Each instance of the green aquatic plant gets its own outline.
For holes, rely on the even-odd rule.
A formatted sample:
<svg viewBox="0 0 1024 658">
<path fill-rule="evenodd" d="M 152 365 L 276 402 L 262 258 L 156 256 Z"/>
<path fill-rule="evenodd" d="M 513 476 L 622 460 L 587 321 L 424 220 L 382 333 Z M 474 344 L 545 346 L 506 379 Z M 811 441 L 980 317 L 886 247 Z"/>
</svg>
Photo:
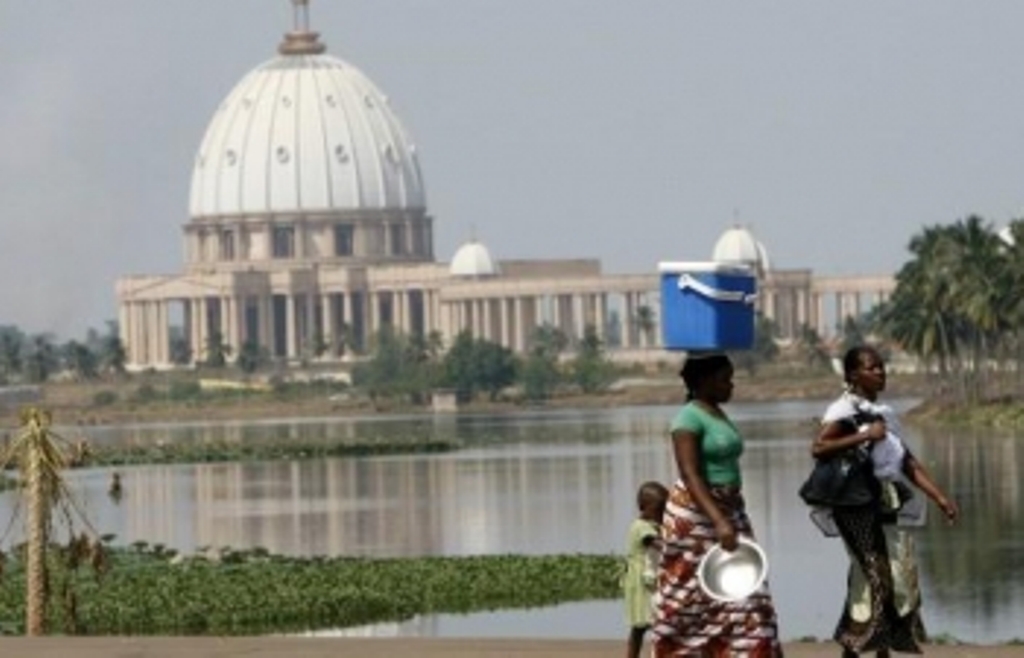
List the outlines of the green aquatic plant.
<svg viewBox="0 0 1024 658">
<path fill-rule="evenodd" d="M 262 549 L 242 551 L 208 549 L 198 556 L 186 557 L 142 541 L 129 548 L 110 550 L 102 587 L 85 573 L 78 580 L 77 633 L 91 635 L 249 635 L 292 632 L 404 620 L 416 615 L 435 613 L 465 613 L 500 609 L 537 607 L 572 601 L 616 598 L 620 591 L 615 577 L 620 556 L 596 555 L 435 557 L 388 559 L 341 557 L 290 558 L 271 554 Z M 23 616 L 24 573 L 22 564 L 12 559 L 0 595 L 0 625 L 16 625 Z"/>
</svg>

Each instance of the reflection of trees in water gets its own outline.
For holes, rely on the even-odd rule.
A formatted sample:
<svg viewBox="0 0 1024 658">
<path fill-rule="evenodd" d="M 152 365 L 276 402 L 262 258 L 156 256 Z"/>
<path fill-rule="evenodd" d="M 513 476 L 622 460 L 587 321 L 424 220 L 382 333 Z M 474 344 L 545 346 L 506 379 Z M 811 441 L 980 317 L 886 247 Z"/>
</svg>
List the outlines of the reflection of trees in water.
<svg viewBox="0 0 1024 658">
<path fill-rule="evenodd" d="M 924 440 L 921 455 L 941 485 L 957 499 L 963 516 L 956 527 L 948 527 L 932 507 L 928 525 L 919 531 L 920 565 L 934 597 L 947 605 L 971 609 L 987 617 L 1016 600 L 1024 600 L 1024 527 L 1020 511 L 1020 459 L 1024 458 L 1024 439 L 958 430 L 929 433 Z"/>
<path fill-rule="evenodd" d="M 218 423 L 206 425 L 167 425 L 104 429 L 99 442 L 108 445 L 132 445 L 277 442 L 292 440 L 333 442 L 360 439 L 456 439 L 468 446 L 527 441 L 545 444 L 578 442 L 601 443 L 622 438 L 665 438 L 673 409 L 658 408 L 642 413 L 608 409 L 562 410 L 497 414 L 424 415 L 415 418 L 381 418 L 279 421 L 256 423 Z"/>
<path fill-rule="evenodd" d="M 356 439 L 389 438 L 457 439 L 468 446 L 508 442 L 567 443 L 603 443 L 623 436 L 636 437 L 665 436 L 671 411 L 647 414 L 619 414 L 587 410 L 566 413 L 511 414 L 503 416 L 483 415 L 427 416 L 400 419 L 383 418 L 282 421 L 246 423 L 215 423 L 207 425 L 167 425 L 105 429 L 102 443 L 109 444 L 145 445 L 166 444 L 218 444 L 276 442 L 292 440 L 336 442 Z"/>
</svg>

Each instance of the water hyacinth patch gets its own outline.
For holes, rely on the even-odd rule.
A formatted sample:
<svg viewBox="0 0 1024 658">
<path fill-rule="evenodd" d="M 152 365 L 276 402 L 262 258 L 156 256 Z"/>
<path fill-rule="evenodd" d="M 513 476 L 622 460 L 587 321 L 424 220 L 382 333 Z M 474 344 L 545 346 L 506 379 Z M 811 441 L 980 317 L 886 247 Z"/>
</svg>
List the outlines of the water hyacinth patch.
<svg viewBox="0 0 1024 658">
<path fill-rule="evenodd" d="M 573 601 L 616 598 L 619 594 L 618 579 L 621 558 L 611 555 L 433 557 L 392 559 L 350 558 L 293 558 L 270 555 L 265 550 L 207 552 L 205 556 L 183 558 L 170 551 L 137 543 L 133 547 L 109 552 L 109 569 L 100 577 L 84 571 L 77 584 L 76 620 L 63 619 L 67 609 L 54 605 L 49 632 L 75 632 L 86 635 L 246 635 L 294 632 L 405 620 L 417 615 L 435 613 L 465 613 L 501 609 L 538 607 Z M 0 627 L 17 633 L 24 615 L 24 571 L 14 559 L 7 566 L 0 589 Z"/>
</svg>

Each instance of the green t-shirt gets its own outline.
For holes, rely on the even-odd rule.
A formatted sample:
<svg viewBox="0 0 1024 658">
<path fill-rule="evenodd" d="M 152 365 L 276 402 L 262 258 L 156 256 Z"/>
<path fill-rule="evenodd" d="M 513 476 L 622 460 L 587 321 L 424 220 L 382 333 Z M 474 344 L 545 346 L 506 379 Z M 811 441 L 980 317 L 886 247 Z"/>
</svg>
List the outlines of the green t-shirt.
<svg viewBox="0 0 1024 658">
<path fill-rule="evenodd" d="M 741 485 L 739 458 L 743 451 L 743 440 L 737 429 L 730 421 L 711 414 L 696 403 L 691 402 L 684 405 L 672 421 L 671 432 L 682 430 L 694 434 L 699 441 L 699 453 L 701 457 L 701 471 L 709 485 Z"/>
</svg>

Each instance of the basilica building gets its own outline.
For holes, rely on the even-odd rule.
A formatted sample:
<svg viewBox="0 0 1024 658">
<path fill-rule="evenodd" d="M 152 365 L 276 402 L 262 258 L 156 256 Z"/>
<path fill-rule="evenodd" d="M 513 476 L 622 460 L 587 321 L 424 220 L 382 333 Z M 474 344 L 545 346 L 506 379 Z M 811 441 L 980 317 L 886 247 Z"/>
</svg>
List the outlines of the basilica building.
<svg viewBox="0 0 1024 658">
<path fill-rule="evenodd" d="M 439 333 L 446 346 L 463 330 L 518 351 L 526 350 L 534 328 L 547 324 L 560 328 L 573 341 L 591 327 L 619 359 L 659 352 L 657 269 L 635 274 L 608 274 L 594 257 L 564 260 L 499 259 L 476 238 L 464 243 L 449 260 L 438 260 L 434 247 L 435 218 L 430 214 L 416 146 L 381 92 L 357 67 L 332 55 L 309 25 L 308 0 L 293 0 L 296 24 L 279 45 L 277 56 L 244 75 L 217 108 L 200 143 L 193 166 L 188 219 L 183 228 L 185 263 L 179 274 L 125 276 L 116 282 L 120 332 L 132 369 L 172 367 L 172 340 L 186 344 L 192 361 L 201 361 L 212 338 L 230 347 L 234 357 L 245 343 L 255 344 L 275 359 L 298 363 L 315 353 L 325 360 L 345 358 L 368 347 L 372 336 L 385 325 L 405 334 Z M 892 276 L 849 278 L 816 277 L 810 270 L 773 270 L 765 248 L 746 228 L 727 228 L 709 258 L 750 264 L 759 273 L 760 310 L 775 321 L 783 338 L 797 335 L 803 324 L 829 334 L 843 317 L 858 313 L 892 292 Z"/>
</svg>

